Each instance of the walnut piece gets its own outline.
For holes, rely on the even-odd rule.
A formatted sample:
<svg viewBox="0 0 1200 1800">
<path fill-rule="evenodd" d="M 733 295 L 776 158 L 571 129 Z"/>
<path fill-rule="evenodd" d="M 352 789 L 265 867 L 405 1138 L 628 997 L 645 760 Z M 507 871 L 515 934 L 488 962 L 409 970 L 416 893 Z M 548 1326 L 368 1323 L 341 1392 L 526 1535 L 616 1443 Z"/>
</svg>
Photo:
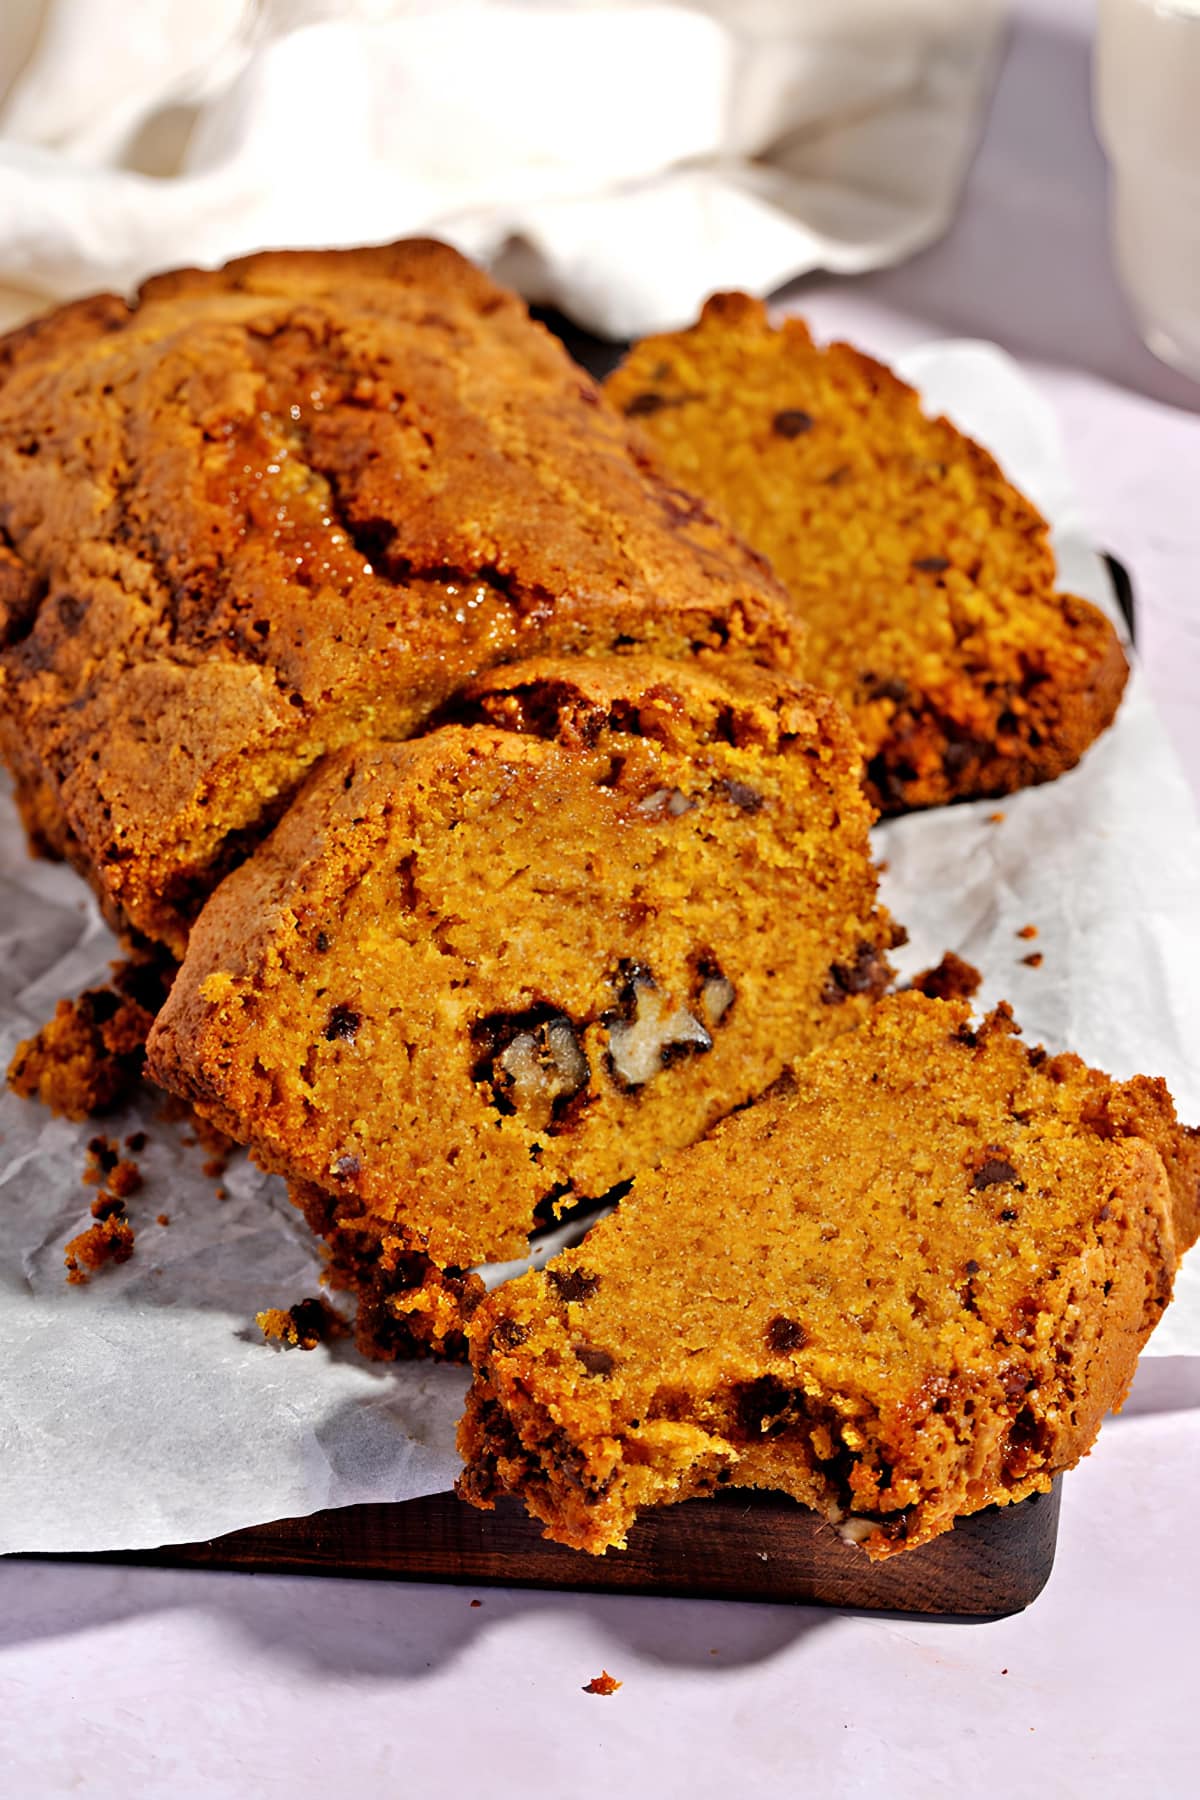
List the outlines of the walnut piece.
<svg viewBox="0 0 1200 1800">
<path fill-rule="evenodd" d="M 550 1124 L 556 1102 L 570 1098 L 587 1084 L 591 1071 L 570 1020 L 560 1014 L 531 1029 L 519 1033 L 496 1059 L 496 1085 L 532 1128 L 541 1131 Z"/>
<path fill-rule="evenodd" d="M 720 1024 L 737 994 L 733 984 L 724 975 L 715 974 L 707 978 L 701 991 L 701 1003 L 710 1028 Z"/>
<path fill-rule="evenodd" d="M 609 1054 L 614 1075 L 627 1087 L 642 1086 L 664 1067 L 684 1054 L 707 1052 L 713 1048 L 713 1040 L 708 1030 L 693 1014 L 681 1006 L 674 1006 L 645 975 L 634 978 L 626 1017 L 613 1020 L 609 1025 Z"/>
<path fill-rule="evenodd" d="M 637 804 L 637 812 L 650 817 L 666 815 L 678 817 L 693 809 L 694 803 L 679 788 L 658 788 L 644 796 Z"/>
</svg>

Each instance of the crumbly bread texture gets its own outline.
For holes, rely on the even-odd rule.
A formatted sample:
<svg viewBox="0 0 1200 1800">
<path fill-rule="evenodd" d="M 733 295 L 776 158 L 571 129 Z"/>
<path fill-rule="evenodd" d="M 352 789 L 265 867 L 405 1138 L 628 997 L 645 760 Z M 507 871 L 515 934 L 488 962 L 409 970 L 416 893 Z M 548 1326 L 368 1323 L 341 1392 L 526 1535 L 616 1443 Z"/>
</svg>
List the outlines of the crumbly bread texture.
<svg viewBox="0 0 1200 1800">
<path fill-rule="evenodd" d="M 1052 1058 L 1021 1043 L 1006 1007 L 975 1028 L 966 1004 L 909 993 L 883 1000 L 859 1030 L 813 1052 L 775 1092 L 636 1183 L 619 1208 L 578 1247 L 487 1297 L 469 1325 L 475 1380 L 460 1433 L 463 1497 L 485 1507 L 516 1493 L 555 1539 L 595 1553 L 622 1544 L 639 1508 L 708 1493 L 720 1482 L 782 1490 L 824 1514 L 876 1558 L 928 1541 L 964 1514 L 1040 1491 L 1090 1448 L 1105 1412 L 1124 1398 L 1140 1349 L 1169 1299 L 1178 1256 L 1196 1237 L 1200 1210 L 1200 1136 L 1179 1126 L 1163 1083 L 1141 1077 L 1119 1084 L 1070 1056 Z"/>
<path fill-rule="evenodd" d="M 1056 777 L 1073 765 L 1114 716 L 1128 671 L 1114 628 L 1093 605 L 1058 591 L 1045 520 L 1007 481 L 991 457 L 943 418 L 926 418 L 915 393 L 885 368 L 844 343 L 818 349 L 798 318 L 771 329 L 763 305 L 742 294 L 712 298 L 691 330 L 641 342 L 606 384 L 610 399 L 645 431 L 669 474 L 712 502 L 774 566 L 808 629 L 807 673 L 849 708 L 864 745 L 870 786 L 883 810 L 895 811 L 1000 793 Z"/>
<path fill-rule="evenodd" d="M 174 970 L 158 957 L 134 957 L 114 964 L 111 982 L 57 1003 L 55 1014 L 37 1033 L 18 1044 L 7 1069 L 7 1083 L 23 1098 L 37 1098 L 53 1112 L 75 1120 L 107 1113 L 127 1098 L 141 1080 L 146 1039 Z"/>
<path fill-rule="evenodd" d="M 214 272 L 182 271 L 147 282 L 132 306 L 111 295 L 81 300 L 0 341 L 0 748 L 13 771 L 32 843 L 70 856 L 94 883 L 111 920 L 181 950 L 201 899 L 279 812 L 319 754 L 363 737 L 403 738 L 474 672 L 549 648 L 581 654 L 634 644 L 668 656 L 714 655 L 792 668 L 798 643 L 782 593 L 761 562 L 695 501 L 649 471 L 643 445 L 521 303 L 444 245 L 414 240 L 373 250 L 260 253 Z"/>
<path fill-rule="evenodd" d="M 148 1044 L 149 1072 L 296 1184 L 296 1197 L 337 1251 L 347 1282 L 365 1294 L 386 1255 L 435 1311 L 446 1297 L 437 1273 L 522 1255 L 536 1215 L 606 1193 L 754 1096 L 819 1039 L 855 1025 L 891 978 L 886 953 L 899 934 L 877 904 L 858 749 L 845 716 L 825 694 L 755 671 L 738 682 L 644 657 L 537 661 L 487 673 L 464 691 L 450 717 L 418 740 L 344 750 L 329 758 L 264 845 L 223 883 L 196 922 L 186 958 Z"/>
</svg>

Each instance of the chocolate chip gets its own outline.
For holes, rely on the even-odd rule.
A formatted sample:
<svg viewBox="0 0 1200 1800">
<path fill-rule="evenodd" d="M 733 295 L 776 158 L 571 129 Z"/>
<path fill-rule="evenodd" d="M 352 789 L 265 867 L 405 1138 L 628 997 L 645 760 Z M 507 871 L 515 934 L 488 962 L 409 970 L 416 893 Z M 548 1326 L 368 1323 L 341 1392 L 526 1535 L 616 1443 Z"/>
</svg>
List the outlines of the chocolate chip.
<svg viewBox="0 0 1200 1800">
<path fill-rule="evenodd" d="M 754 789 L 736 779 L 722 778 L 714 785 L 735 806 L 749 814 L 754 814 L 761 810 L 764 804 L 764 797 Z"/>
<path fill-rule="evenodd" d="M 73 635 L 79 628 L 87 613 L 87 603 L 73 595 L 65 594 L 59 596 L 54 603 L 58 622 L 66 634 Z"/>
<path fill-rule="evenodd" d="M 566 1303 L 586 1301 L 598 1292 L 601 1278 L 582 1269 L 571 1269 L 565 1270 L 547 1269 L 546 1278 L 555 1289 L 560 1299 Z"/>
<path fill-rule="evenodd" d="M 994 1185 L 1018 1182 L 1017 1172 L 1011 1162 L 1001 1158 L 988 1158 L 976 1172 L 971 1183 L 972 1190 L 979 1191 Z"/>
<path fill-rule="evenodd" d="M 529 1335 L 528 1327 L 519 1321 L 511 1318 L 503 1318 L 494 1326 L 491 1339 L 493 1347 L 502 1351 L 512 1351 L 524 1343 Z"/>
<path fill-rule="evenodd" d="M 598 1346 L 576 1343 L 573 1347 L 575 1355 L 587 1372 L 593 1376 L 605 1377 L 611 1374 L 615 1366 L 615 1359 L 610 1352 Z"/>
<path fill-rule="evenodd" d="M 833 964 L 821 995 L 822 1002 L 827 1005 L 842 1004 L 848 996 L 880 992 L 886 983 L 887 975 L 886 965 L 877 947 L 862 940 L 857 947 L 853 962 Z"/>
<path fill-rule="evenodd" d="M 899 676 L 877 674 L 873 671 L 864 671 L 860 678 L 859 685 L 865 699 L 870 700 L 883 699 L 892 701 L 897 704 L 902 704 L 908 700 L 910 690 L 908 682 Z"/>
<path fill-rule="evenodd" d="M 347 1005 L 336 1005 L 331 1011 L 323 1035 L 327 1041 L 343 1040 L 350 1043 L 354 1042 L 362 1023 L 362 1016 Z"/>
<path fill-rule="evenodd" d="M 356 1154 L 344 1154 L 335 1160 L 332 1166 L 332 1171 L 335 1177 L 346 1180 L 353 1179 L 361 1173 L 361 1160 Z"/>
<path fill-rule="evenodd" d="M 969 1259 L 965 1266 L 965 1271 L 969 1276 L 973 1276 L 979 1273 L 980 1265 L 975 1259 Z"/>
<path fill-rule="evenodd" d="M 998 1215 L 1000 1222 L 1015 1222 L 1019 1217 L 1019 1213 L 1017 1209 L 1009 1207 L 1005 1207 Z"/>
<path fill-rule="evenodd" d="M 804 1348 L 808 1341 L 808 1333 L 800 1323 L 783 1315 L 777 1315 L 768 1324 L 766 1334 L 768 1348 L 772 1353 L 782 1355 Z"/>
<path fill-rule="evenodd" d="M 950 780 L 957 780 L 962 776 L 971 762 L 978 754 L 978 746 L 972 741 L 950 742 L 944 752 L 942 758 L 943 771 Z"/>
<path fill-rule="evenodd" d="M 772 429 L 776 435 L 788 440 L 792 440 L 805 434 L 812 429 L 814 422 L 812 416 L 802 409 L 785 409 L 775 414 L 772 420 Z"/>
<path fill-rule="evenodd" d="M 679 402 L 663 394 L 647 391 L 635 395 L 626 405 L 624 410 L 627 417 L 636 418 L 655 414 Z"/>
<path fill-rule="evenodd" d="M 911 566 L 918 571 L 932 573 L 941 573 L 950 568 L 950 559 L 940 555 L 933 555 L 914 559 Z"/>
<path fill-rule="evenodd" d="M 1011 1401 L 1023 1397 L 1029 1390 L 1032 1385 L 1028 1368 L 1012 1366 L 1001 1371 L 1000 1378 L 1001 1385 L 1006 1397 Z"/>
<path fill-rule="evenodd" d="M 316 951 L 321 954 L 326 953 L 330 947 L 330 940 L 327 934 L 322 930 L 316 933 L 315 944 Z"/>
</svg>

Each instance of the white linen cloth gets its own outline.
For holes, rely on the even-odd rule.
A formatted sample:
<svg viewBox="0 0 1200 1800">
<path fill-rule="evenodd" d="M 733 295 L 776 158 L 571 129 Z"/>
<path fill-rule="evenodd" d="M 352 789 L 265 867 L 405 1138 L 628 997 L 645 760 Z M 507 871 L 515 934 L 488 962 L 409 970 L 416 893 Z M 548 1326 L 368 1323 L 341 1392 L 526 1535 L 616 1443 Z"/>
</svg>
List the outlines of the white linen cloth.
<svg viewBox="0 0 1200 1800">
<path fill-rule="evenodd" d="M 765 293 L 812 267 L 852 273 L 899 259 L 934 238 L 947 224 L 974 142 L 1005 0 L 339 0 L 4 0 L 0 7 L 0 328 L 53 301 L 100 288 L 127 289 L 154 269 L 210 263 L 263 246 L 358 243 L 422 232 L 447 238 L 537 300 L 551 301 L 596 332 L 621 338 L 687 323 L 711 290 L 734 285 Z"/>
</svg>

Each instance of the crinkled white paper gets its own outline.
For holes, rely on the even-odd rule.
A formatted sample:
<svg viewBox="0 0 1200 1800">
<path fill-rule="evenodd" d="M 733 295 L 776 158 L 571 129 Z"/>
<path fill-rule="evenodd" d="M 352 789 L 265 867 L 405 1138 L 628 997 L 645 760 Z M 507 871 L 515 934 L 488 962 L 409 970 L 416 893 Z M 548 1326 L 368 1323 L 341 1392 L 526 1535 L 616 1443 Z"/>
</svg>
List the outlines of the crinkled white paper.
<svg viewBox="0 0 1200 1800">
<path fill-rule="evenodd" d="M 278 1184 L 240 1160 L 229 1169 L 225 1202 L 202 1172 L 205 1150 L 181 1143 L 179 1128 L 130 1112 L 103 1126 L 109 1136 L 147 1128 L 146 1188 L 128 1202 L 138 1239 L 133 1259 L 76 1288 L 64 1282 L 63 1244 L 86 1224 L 93 1191 L 79 1182 L 92 1125 L 74 1126 L 6 1093 L 0 1111 L 0 1550 L 88 1550 L 200 1539 L 246 1524 L 356 1501 L 405 1498 L 450 1487 L 458 1466 L 452 1442 L 466 1377 L 436 1364 L 367 1365 L 346 1344 L 286 1355 L 262 1343 L 254 1312 L 317 1291 L 317 1250 Z M 987 972 L 984 1002 L 1009 997 L 1030 1038 L 1077 1051 L 1121 1076 L 1141 1071 L 1166 1075 L 1185 1118 L 1200 1122 L 1200 836 L 1189 795 L 1137 675 L 1114 727 L 1069 777 L 1001 802 L 1002 823 L 988 823 L 992 802 L 893 821 L 878 832 L 886 901 L 912 933 L 904 964 L 910 972 L 954 948 Z M 55 1001 L 102 975 L 113 947 L 80 883 L 65 869 L 28 861 L 8 799 L 0 803 L 0 1059 L 52 1012 Z M 1108 605 L 1103 567 L 1082 538 L 1047 409 L 1008 359 L 984 345 L 931 347 L 905 365 L 929 398 L 986 442 L 1055 521 L 1064 582 Z M 1195 1258 L 1151 1347 L 1160 1354 L 1200 1354 L 1200 1258 Z M 1035 923 L 1041 969 L 1021 964 L 1032 945 L 1015 934 Z"/>
</svg>

